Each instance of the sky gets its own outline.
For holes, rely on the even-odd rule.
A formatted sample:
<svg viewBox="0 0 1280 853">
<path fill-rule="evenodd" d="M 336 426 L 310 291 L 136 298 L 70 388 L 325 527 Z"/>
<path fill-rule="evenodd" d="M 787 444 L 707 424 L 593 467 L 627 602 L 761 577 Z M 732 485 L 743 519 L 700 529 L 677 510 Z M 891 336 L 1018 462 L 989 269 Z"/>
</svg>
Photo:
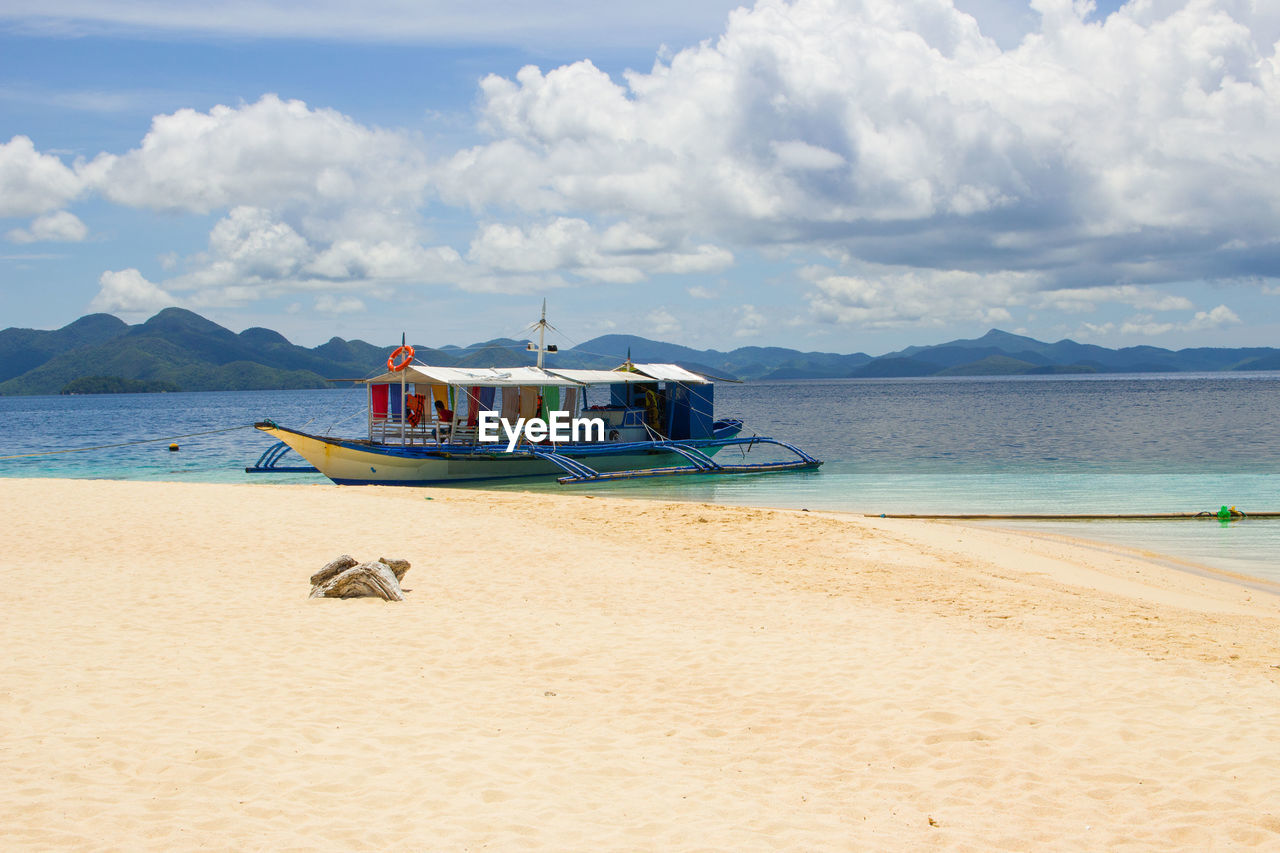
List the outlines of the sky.
<svg viewBox="0 0 1280 853">
<path fill-rule="evenodd" d="M 136 324 L 168 305 L 187 307 L 235 331 L 265 325 L 308 347 L 337 336 L 385 344 L 408 338 L 437 346 L 522 336 L 544 299 L 563 346 L 618 332 L 722 351 L 746 345 L 877 354 L 1002 329 L 1051 341 L 1067 338 L 1108 346 L 1280 346 L 1280 5 L 1272 0 L 1031 0 L 689 0 L 634 3 L 406 0 L 199 2 L 165 0 L 7 0 L 0 8 L 0 327 L 56 328 L 98 310 Z"/>
</svg>

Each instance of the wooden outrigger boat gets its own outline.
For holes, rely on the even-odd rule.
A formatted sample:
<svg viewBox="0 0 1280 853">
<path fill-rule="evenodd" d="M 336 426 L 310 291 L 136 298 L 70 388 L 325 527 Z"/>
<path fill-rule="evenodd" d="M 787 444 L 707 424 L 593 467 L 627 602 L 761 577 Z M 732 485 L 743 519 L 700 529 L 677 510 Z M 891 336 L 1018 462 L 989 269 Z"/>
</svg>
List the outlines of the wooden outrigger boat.
<svg viewBox="0 0 1280 853">
<path fill-rule="evenodd" d="M 368 392 L 368 437 L 344 439 L 301 432 L 267 420 L 254 425 L 294 450 L 329 479 L 340 484 L 432 485 L 519 478 L 555 478 L 564 484 L 671 475 L 757 473 L 817 468 L 821 462 L 791 444 L 761 436 L 741 437 L 742 420 L 713 418 L 713 380 L 676 365 L 627 362 L 615 370 L 549 369 L 543 366 L 544 354 L 555 349 L 543 345 L 541 320 L 537 365 L 511 368 L 468 368 L 431 366 L 414 361 L 412 347 L 402 346 L 388 359 L 388 372 L 365 381 Z M 723 465 L 712 457 L 725 447 L 776 447 L 788 452 L 784 460 Z M 278 444 L 264 453 L 255 470 L 270 470 L 284 450 Z"/>
</svg>

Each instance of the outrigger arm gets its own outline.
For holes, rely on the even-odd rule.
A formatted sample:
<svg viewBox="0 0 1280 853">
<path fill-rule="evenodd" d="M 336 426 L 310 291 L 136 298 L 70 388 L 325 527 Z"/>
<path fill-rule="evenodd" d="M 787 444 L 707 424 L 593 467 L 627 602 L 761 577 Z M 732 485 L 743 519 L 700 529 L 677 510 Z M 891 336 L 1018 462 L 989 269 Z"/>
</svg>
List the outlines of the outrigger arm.
<svg viewBox="0 0 1280 853">
<path fill-rule="evenodd" d="M 665 476 L 678 476 L 696 474 L 726 474 L 769 473 L 819 467 L 823 463 L 791 444 L 767 437 L 749 437 L 726 442 L 726 446 L 748 444 L 773 444 L 794 452 L 799 459 L 787 461 L 730 465 L 722 464 L 693 446 L 673 441 L 647 443 L 646 447 L 672 451 L 689 460 L 691 464 L 684 466 L 671 466 L 659 468 L 626 470 L 601 473 L 578 461 L 544 448 L 530 448 L 523 451 L 527 455 L 553 463 L 567 472 L 556 480 L 563 485 Z"/>
</svg>

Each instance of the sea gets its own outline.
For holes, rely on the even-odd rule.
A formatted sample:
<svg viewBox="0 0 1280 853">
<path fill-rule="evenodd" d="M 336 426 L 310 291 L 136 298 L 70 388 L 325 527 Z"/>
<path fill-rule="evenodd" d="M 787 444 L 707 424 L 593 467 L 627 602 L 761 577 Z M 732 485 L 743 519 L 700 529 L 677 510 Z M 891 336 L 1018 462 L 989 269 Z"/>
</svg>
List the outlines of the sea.
<svg viewBox="0 0 1280 853">
<path fill-rule="evenodd" d="M 1247 513 L 1280 510 L 1280 372 L 963 378 L 855 379 L 716 384 L 716 415 L 743 418 L 746 434 L 786 439 L 825 462 L 820 470 L 743 476 L 666 478 L 581 486 L 518 482 L 493 486 L 503 491 L 576 490 L 580 493 L 857 513 L 1213 513 L 1228 505 Z M 92 478 L 232 483 L 323 483 L 318 474 L 248 474 L 244 472 L 274 442 L 249 425 L 264 418 L 311 432 L 358 437 L 365 429 L 365 391 L 352 389 L 17 397 L 0 397 L 0 476 Z M 1280 583 L 1280 520 L 1242 520 L 1042 522 L 1005 525 L 1038 533 L 1055 533 L 1164 554 L 1173 561 Z M 280 464 L 305 464 L 290 452 Z"/>
</svg>

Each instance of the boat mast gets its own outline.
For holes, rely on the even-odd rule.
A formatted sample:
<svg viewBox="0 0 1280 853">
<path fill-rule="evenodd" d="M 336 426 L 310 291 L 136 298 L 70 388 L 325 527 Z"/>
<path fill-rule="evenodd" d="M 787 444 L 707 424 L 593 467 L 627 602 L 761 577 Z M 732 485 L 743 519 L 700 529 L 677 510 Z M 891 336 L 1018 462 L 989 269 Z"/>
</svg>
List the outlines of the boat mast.
<svg viewBox="0 0 1280 853">
<path fill-rule="evenodd" d="M 401 417 L 400 424 L 400 431 L 401 445 L 405 446 L 405 432 L 407 413 L 405 408 L 406 398 L 406 391 L 405 370 L 400 370 L 400 376 L 401 408 L 400 413 Z M 402 342 L 401 347 L 403 348 L 406 343 L 406 333 L 402 331 Z"/>
<path fill-rule="evenodd" d="M 541 317 L 538 324 L 539 335 L 537 359 L 537 366 L 540 370 L 544 366 L 545 348 L 545 337 L 546 321 L 545 317 L 546 307 L 546 299 L 544 298 L 542 302 L 542 306 Z"/>
<path fill-rule="evenodd" d="M 537 351 L 536 366 L 541 370 L 544 366 L 544 358 L 546 353 L 558 353 L 558 346 L 554 344 L 545 345 L 545 331 L 549 328 L 555 329 L 545 320 L 546 310 L 546 302 L 545 297 L 542 304 L 541 319 L 534 324 L 538 329 L 538 344 L 530 342 L 526 345 L 526 351 Z"/>
</svg>

